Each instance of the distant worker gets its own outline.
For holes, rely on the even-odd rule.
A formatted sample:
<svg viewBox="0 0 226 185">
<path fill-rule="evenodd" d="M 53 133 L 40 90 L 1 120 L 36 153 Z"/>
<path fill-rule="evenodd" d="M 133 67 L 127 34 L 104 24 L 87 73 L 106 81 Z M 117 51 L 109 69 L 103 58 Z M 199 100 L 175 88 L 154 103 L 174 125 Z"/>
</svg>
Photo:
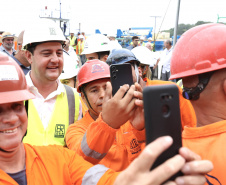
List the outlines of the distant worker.
<svg viewBox="0 0 226 185">
<path fill-rule="evenodd" d="M 144 45 L 151 51 L 153 51 L 153 45 L 149 42 L 148 42 Z"/>
<path fill-rule="evenodd" d="M 66 22 L 64 22 L 63 26 L 63 30 L 64 36 L 66 31 L 67 26 Z"/>
<path fill-rule="evenodd" d="M 74 47 L 70 46 L 70 41 L 67 37 L 65 44 L 64 50 L 69 54 L 72 59 L 72 60 L 76 61 L 76 66 L 78 66 L 78 68 L 82 65 L 79 65 L 79 60 L 76 53 L 73 48 Z"/>
<path fill-rule="evenodd" d="M 102 61 L 106 62 L 107 59 L 109 55 L 111 50 L 110 41 L 107 37 L 101 34 L 95 34 L 88 37 L 85 43 L 84 50 L 82 54 L 85 54 L 88 61 L 89 60 L 98 59 Z"/>
<path fill-rule="evenodd" d="M 80 34 L 79 39 L 77 46 L 77 54 L 79 55 L 82 66 L 86 61 L 86 56 L 83 54 L 82 53 L 84 49 L 85 41 L 84 42 L 84 37 L 85 36 L 81 35 Z"/>
<path fill-rule="evenodd" d="M 11 56 L 18 64 L 22 69 L 25 75 L 29 72 L 31 68 L 30 67 L 31 64 L 30 64 L 25 55 L 25 50 L 22 49 L 23 39 L 24 31 L 22 31 L 19 35 L 17 41 L 17 50 L 15 55 L 13 56 Z"/>
<path fill-rule="evenodd" d="M 153 71 L 153 67 L 157 60 L 155 57 L 154 53 L 150 51 L 147 47 L 143 46 L 139 46 L 131 50 L 135 56 L 140 62 L 139 67 L 138 67 L 140 74 L 140 76 L 146 83 L 148 80 L 150 84 L 150 80 L 153 80 L 154 75 Z"/>
<path fill-rule="evenodd" d="M 118 40 L 116 40 L 116 36 L 113 34 L 109 35 L 108 37 L 110 41 L 110 43 L 109 43 L 111 48 L 111 52 L 113 49 L 122 49 L 122 47 L 118 42 Z"/>
<path fill-rule="evenodd" d="M 5 32 L 1 35 L 0 42 L 3 44 L 0 47 L 0 52 L 3 52 L 10 56 L 11 56 L 15 55 L 16 51 L 13 47 L 14 47 L 14 43 L 15 35 L 13 35 L 9 32 Z"/>
<path fill-rule="evenodd" d="M 85 32 L 80 33 L 83 35 L 85 41 L 87 38 L 85 35 Z"/>
<path fill-rule="evenodd" d="M 126 48 L 127 49 L 131 50 L 136 47 L 139 46 L 139 37 L 137 36 L 133 36 L 132 39 L 131 45 Z"/>
<path fill-rule="evenodd" d="M 162 65 L 163 63 L 161 74 L 162 77 L 160 78 L 165 81 L 168 81 L 170 76 L 170 67 L 171 59 L 173 51 L 172 42 L 170 40 L 166 40 L 164 43 L 164 46 L 165 48 L 160 57 L 157 61 L 156 65 L 156 67 L 161 59 Z M 173 81 L 175 81 L 174 79 Z"/>
<path fill-rule="evenodd" d="M 70 40 L 70 44 L 74 49 L 75 52 L 76 50 L 76 44 L 77 46 L 76 42 L 77 38 L 75 37 L 73 32 L 71 32 L 69 37 L 67 38 Z"/>
<path fill-rule="evenodd" d="M 141 36 L 140 39 L 140 44 L 139 42 L 140 46 L 145 46 L 144 39 L 145 41 L 145 37 L 143 36 Z"/>
<path fill-rule="evenodd" d="M 25 53 L 28 60 L 31 64 L 31 71 L 25 76 L 30 90 L 35 95 L 35 99 L 29 100 L 27 104 L 28 110 L 28 128 L 26 136 L 24 138 L 23 142 L 36 145 L 47 145 L 51 144 L 64 145 L 65 143 L 64 137 L 69 124 L 73 123 L 82 117 L 82 109 L 78 93 L 70 87 L 62 84 L 58 78 L 60 76 L 63 69 L 63 50 L 62 46 L 65 42 L 65 38 L 62 31 L 59 26 L 54 23 L 50 23 L 45 20 L 40 20 L 40 22 L 36 22 L 29 27 L 24 33 L 23 42 L 23 46 L 26 51 Z M 34 37 L 35 34 L 38 37 Z"/>
<path fill-rule="evenodd" d="M 149 44 L 150 43 L 152 42 L 152 38 L 150 36 L 148 39 Z"/>
</svg>

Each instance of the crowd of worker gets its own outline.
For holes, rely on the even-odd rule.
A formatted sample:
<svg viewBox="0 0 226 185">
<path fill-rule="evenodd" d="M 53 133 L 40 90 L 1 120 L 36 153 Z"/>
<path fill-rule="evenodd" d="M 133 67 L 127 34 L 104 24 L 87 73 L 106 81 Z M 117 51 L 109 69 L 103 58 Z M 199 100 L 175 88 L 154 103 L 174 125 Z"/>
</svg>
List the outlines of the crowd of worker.
<svg viewBox="0 0 226 185">
<path fill-rule="evenodd" d="M 169 39 L 165 41 L 163 50 L 160 55 L 155 53 L 152 38 L 148 38 L 146 43 L 144 37 L 133 36 L 130 45 L 126 48 L 121 47 L 114 35 L 105 36 L 101 34 L 97 34 L 86 37 L 84 31 L 76 36 L 72 32 L 67 38 L 56 24 L 43 20 L 22 31 L 17 37 L 9 32 L 2 33 L 0 40 L 2 44 L 0 48 L 0 184 L 18 185 L 37 184 L 88 184 L 113 184 L 117 185 L 138 184 L 160 184 L 197 185 L 201 184 L 216 185 L 226 184 L 223 161 L 225 156 L 224 140 L 226 136 L 226 104 L 226 53 L 224 49 L 226 38 L 226 26 L 222 24 L 206 24 L 192 28 L 183 34 L 174 47 Z M 150 170 L 157 157 L 173 144 L 173 139 L 169 136 L 160 137 L 150 144 L 146 144 L 143 99 L 143 89 L 148 86 L 160 85 L 177 84 L 179 92 L 179 103 L 181 119 L 181 131 L 183 146 L 176 155 L 154 169 Z M 124 84 L 113 97 L 109 65 L 127 63 L 131 65 L 133 80 L 133 85 Z M 161 80 L 154 80 L 154 73 L 161 62 Z M 179 171 L 184 174 L 173 181 L 166 181 Z M 183 89 L 176 82 L 182 79 Z"/>
</svg>

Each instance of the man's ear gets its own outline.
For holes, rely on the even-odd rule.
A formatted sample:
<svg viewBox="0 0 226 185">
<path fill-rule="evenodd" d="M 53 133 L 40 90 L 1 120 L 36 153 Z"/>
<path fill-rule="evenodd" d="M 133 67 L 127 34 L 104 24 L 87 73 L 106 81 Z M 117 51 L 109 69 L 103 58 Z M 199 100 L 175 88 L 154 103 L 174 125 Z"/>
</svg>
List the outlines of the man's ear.
<svg viewBox="0 0 226 185">
<path fill-rule="evenodd" d="M 81 92 L 81 96 L 84 102 L 86 103 L 86 99 L 84 94 L 85 93 Z"/>
<path fill-rule="evenodd" d="M 32 53 L 30 51 L 26 50 L 25 53 L 25 55 L 29 63 L 32 64 Z"/>
<path fill-rule="evenodd" d="M 102 57 L 102 61 L 106 62 L 108 57 L 108 55 L 104 55 L 106 56 Z"/>
<path fill-rule="evenodd" d="M 226 79 L 224 79 L 223 84 L 223 89 L 225 96 L 226 94 Z"/>
</svg>

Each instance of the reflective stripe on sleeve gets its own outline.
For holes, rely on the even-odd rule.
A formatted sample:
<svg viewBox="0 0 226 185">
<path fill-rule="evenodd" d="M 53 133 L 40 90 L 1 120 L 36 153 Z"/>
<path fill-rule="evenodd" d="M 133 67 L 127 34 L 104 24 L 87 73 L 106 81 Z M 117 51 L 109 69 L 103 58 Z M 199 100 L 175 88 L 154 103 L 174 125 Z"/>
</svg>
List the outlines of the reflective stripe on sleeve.
<svg viewBox="0 0 226 185">
<path fill-rule="evenodd" d="M 98 165 L 100 164 L 96 165 L 87 170 L 84 176 L 82 181 L 82 185 L 96 185 L 100 179 L 109 168 L 108 168 L 103 165 Z"/>
<path fill-rule="evenodd" d="M 83 152 L 87 157 L 91 157 L 95 159 L 103 159 L 106 155 L 106 153 L 104 153 L 102 154 L 95 151 L 89 148 L 87 141 L 87 139 L 86 134 L 88 133 L 85 133 L 82 140 L 81 144 L 81 148 Z"/>
</svg>

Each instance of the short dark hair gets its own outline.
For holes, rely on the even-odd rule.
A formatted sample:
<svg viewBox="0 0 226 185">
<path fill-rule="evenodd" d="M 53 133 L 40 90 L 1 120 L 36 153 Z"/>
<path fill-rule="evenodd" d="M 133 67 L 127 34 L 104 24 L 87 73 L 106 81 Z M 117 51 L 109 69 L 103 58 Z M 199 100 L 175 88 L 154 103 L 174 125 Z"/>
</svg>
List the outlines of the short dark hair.
<svg viewBox="0 0 226 185">
<path fill-rule="evenodd" d="M 37 43 L 33 43 L 26 45 L 26 48 L 25 49 L 29 51 L 29 53 L 30 51 L 32 55 L 34 55 L 34 51 L 37 45 L 44 43 L 46 42 L 35 42 Z M 63 43 L 65 42 L 57 41 L 45 41 L 48 42 L 60 42 L 62 45 L 63 48 L 65 44 Z"/>
<path fill-rule="evenodd" d="M 166 44 L 167 42 L 171 47 L 172 43 L 170 40 L 169 40 L 166 40 Z"/>
<path fill-rule="evenodd" d="M 133 35 L 132 40 L 139 39 L 139 37 L 138 36 L 134 36 Z"/>
<path fill-rule="evenodd" d="M 100 52 L 97 52 L 98 56 L 98 60 L 99 59 L 105 56 L 105 55 L 109 55 L 110 53 L 110 51 L 104 51 Z"/>
</svg>

